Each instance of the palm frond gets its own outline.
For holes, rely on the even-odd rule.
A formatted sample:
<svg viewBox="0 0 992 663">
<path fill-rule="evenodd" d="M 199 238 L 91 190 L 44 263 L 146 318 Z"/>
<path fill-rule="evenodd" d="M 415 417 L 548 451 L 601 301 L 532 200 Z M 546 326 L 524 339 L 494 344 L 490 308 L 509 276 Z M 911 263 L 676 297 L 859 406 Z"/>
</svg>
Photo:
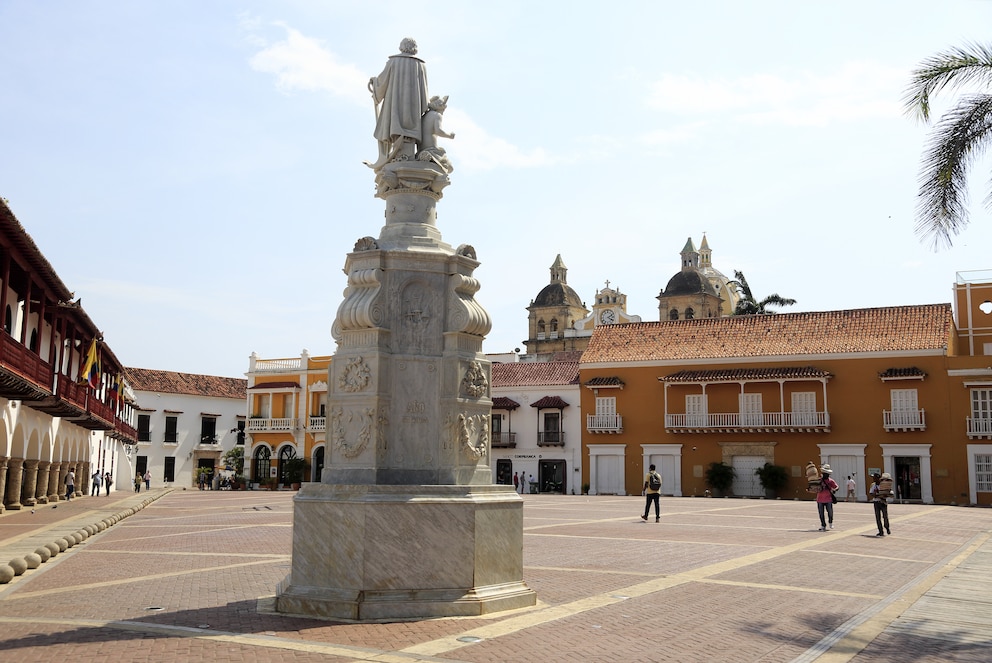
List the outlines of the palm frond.
<svg viewBox="0 0 992 663">
<path fill-rule="evenodd" d="M 922 160 L 917 209 L 916 233 L 922 240 L 930 242 L 934 249 L 951 245 L 951 239 L 968 225 L 968 172 L 975 159 L 982 155 L 992 140 L 992 94 L 976 94 L 962 97 L 958 104 L 942 116 L 930 136 Z"/>
<path fill-rule="evenodd" d="M 992 87 L 992 46 L 975 43 L 968 43 L 961 47 L 953 47 L 924 60 L 912 73 L 910 83 L 904 95 L 904 108 L 905 112 L 925 122 L 929 122 L 931 111 L 931 98 L 946 88 L 952 90 L 974 84 L 986 87 Z"/>
</svg>

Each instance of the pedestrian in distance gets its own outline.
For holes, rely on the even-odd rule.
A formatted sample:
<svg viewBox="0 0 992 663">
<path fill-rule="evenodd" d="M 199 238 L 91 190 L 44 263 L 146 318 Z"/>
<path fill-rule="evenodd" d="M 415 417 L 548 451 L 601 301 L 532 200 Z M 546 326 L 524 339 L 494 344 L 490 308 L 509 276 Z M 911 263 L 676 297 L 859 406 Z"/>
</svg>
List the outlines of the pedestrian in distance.
<svg viewBox="0 0 992 663">
<path fill-rule="evenodd" d="M 140 493 L 142 480 L 142 476 L 140 472 L 135 474 L 134 483 L 134 492 Z"/>
<path fill-rule="evenodd" d="M 821 526 L 818 531 L 826 531 L 833 528 L 834 512 L 833 505 L 837 499 L 835 493 L 840 486 L 831 478 L 832 470 L 829 464 L 824 464 L 820 469 L 821 478 L 818 491 L 816 497 L 819 518 Z"/>
<path fill-rule="evenodd" d="M 878 533 L 875 535 L 878 537 L 883 537 L 883 523 L 885 532 L 891 536 L 891 532 L 888 513 L 888 500 L 892 495 L 892 481 L 890 473 L 875 474 L 873 476 L 874 481 L 869 490 L 869 495 L 874 507 L 875 516 Z"/>
<path fill-rule="evenodd" d="M 145 483 L 145 486 L 146 490 L 150 490 L 150 485 L 151 475 L 150 470 L 146 470 L 146 471 L 143 478 Z"/>
<path fill-rule="evenodd" d="M 856 501 L 856 482 L 851 475 L 848 475 L 846 483 L 847 494 L 846 501 Z"/>
<path fill-rule="evenodd" d="M 91 496 L 99 496 L 100 492 L 101 482 L 101 474 L 98 470 L 94 472 L 91 478 L 92 485 L 91 486 Z"/>
<path fill-rule="evenodd" d="M 640 519 L 647 521 L 651 506 L 653 502 L 656 517 L 654 522 L 660 522 L 660 492 L 662 484 L 662 477 L 657 473 L 655 464 L 650 464 L 648 473 L 645 476 L 643 492 L 646 498 L 644 512 Z"/>
<path fill-rule="evenodd" d="M 73 470 L 70 469 L 66 475 L 65 479 L 66 497 L 66 501 L 70 501 L 75 491 L 75 479 Z"/>
<path fill-rule="evenodd" d="M 105 493 L 106 497 L 110 495 L 110 490 L 112 482 L 112 475 L 108 471 L 104 477 Z"/>
<path fill-rule="evenodd" d="M 515 472 L 513 476 L 513 484 L 515 492 L 519 492 L 519 486 L 520 480 L 517 472 Z"/>
</svg>

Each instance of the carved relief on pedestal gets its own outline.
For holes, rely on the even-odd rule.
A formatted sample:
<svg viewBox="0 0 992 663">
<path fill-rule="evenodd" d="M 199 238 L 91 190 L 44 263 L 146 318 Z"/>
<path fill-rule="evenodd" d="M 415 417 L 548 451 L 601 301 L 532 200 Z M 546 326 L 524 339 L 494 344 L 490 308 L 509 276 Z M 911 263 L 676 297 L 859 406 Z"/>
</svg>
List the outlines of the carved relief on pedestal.
<svg viewBox="0 0 992 663">
<path fill-rule="evenodd" d="M 338 378 L 338 389 L 345 392 L 356 392 L 363 391 L 369 384 L 371 380 L 371 369 L 361 356 L 350 357 Z"/>
<path fill-rule="evenodd" d="M 476 461 L 488 455 L 489 442 L 489 415 L 472 415 L 468 416 L 463 413 L 459 413 L 454 428 L 452 436 L 465 456 L 470 460 Z"/>
<path fill-rule="evenodd" d="M 335 407 L 329 412 L 328 430 L 333 448 L 345 458 L 352 459 L 357 457 L 364 452 L 378 428 L 375 408 L 369 407 L 346 410 L 340 407 Z"/>
<path fill-rule="evenodd" d="M 489 383 L 485 371 L 479 361 L 469 363 L 462 381 L 461 386 L 463 394 L 471 398 L 479 398 L 483 397 L 488 393 Z"/>
<path fill-rule="evenodd" d="M 436 353 L 438 344 L 438 334 L 434 333 L 439 323 L 437 319 L 438 304 L 436 296 L 426 284 L 420 281 L 413 281 L 403 288 L 399 303 L 401 315 L 399 341 L 399 352 L 422 355 Z"/>
</svg>

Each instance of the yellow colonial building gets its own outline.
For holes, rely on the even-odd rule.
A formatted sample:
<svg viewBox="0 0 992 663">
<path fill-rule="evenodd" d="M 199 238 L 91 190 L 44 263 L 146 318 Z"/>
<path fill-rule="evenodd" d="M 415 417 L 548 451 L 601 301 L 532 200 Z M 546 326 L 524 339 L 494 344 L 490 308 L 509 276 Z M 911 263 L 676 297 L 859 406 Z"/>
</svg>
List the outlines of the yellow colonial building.
<svg viewBox="0 0 992 663">
<path fill-rule="evenodd" d="M 287 487 L 301 481 L 319 481 L 324 465 L 326 430 L 327 378 L 331 356 L 312 357 L 305 349 L 298 358 L 262 359 L 252 352 L 249 363 L 247 397 L 248 416 L 246 430 L 251 445 L 246 460 L 246 470 L 253 487 Z M 301 476 L 293 476 L 294 458 L 306 460 L 306 466 Z"/>
<path fill-rule="evenodd" d="M 725 463 L 735 471 L 731 495 L 764 496 L 755 470 L 767 463 L 785 467 L 791 480 L 777 495 L 782 498 L 806 498 L 804 467 L 809 461 L 830 464 L 841 486 L 851 476 L 863 501 L 871 471 L 889 471 L 896 481 L 897 499 L 927 503 L 992 504 L 992 369 L 992 273 L 959 273 L 953 303 L 834 311 L 685 319 L 597 327 L 580 363 L 583 457 L 583 479 L 592 494 L 639 494 L 648 464 L 657 464 L 664 480 L 662 492 L 671 495 L 703 496 L 709 488 L 705 473 L 712 463 Z"/>
</svg>

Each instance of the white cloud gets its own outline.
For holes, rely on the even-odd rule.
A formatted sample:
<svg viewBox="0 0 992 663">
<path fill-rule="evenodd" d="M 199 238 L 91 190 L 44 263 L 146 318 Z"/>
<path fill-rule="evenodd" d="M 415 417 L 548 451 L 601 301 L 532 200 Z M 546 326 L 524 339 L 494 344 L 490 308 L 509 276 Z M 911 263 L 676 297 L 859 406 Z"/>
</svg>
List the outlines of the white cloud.
<svg viewBox="0 0 992 663">
<path fill-rule="evenodd" d="M 492 135 L 473 121 L 469 115 L 452 107 L 445 114 L 444 127 L 446 131 L 455 133 L 457 138 L 452 141 L 441 140 L 439 144 L 450 151 L 456 167 L 479 171 L 505 167 L 522 168 L 542 167 L 552 165 L 560 161 L 542 148 L 537 148 L 527 151 L 501 138 Z"/>
<path fill-rule="evenodd" d="M 872 63 L 851 62 L 832 73 L 822 75 L 803 73 L 788 78 L 769 74 L 758 74 L 730 79 L 724 78 L 712 79 L 681 75 L 665 75 L 651 86 L 647 102 L 649 107 L 669 113 L 702 116 L 720 116 L 723 120 L 729 115 L 742 122 L 753 124 L 783 124 L 797 126 L 820 126 L 834 122 L 848 122 L 874 118 L 901 116 L 901 90 L 909 76 L 905 71 Z"/>
<path fill-rule="evenodd" d="M 249 60 L 251 67 L 257 71 L 275 75 L 279 88 L 286 91 L 324 91 L 360 104 L 368 104 L 367 84 L 369 76 L 361 72 L 353 65 L 342 63 L 318 40 L 305 36 L 298 31 L 281 23 L 276 23 L 286 31 L 286 39 L 265 46 Z"/>
</svg>

